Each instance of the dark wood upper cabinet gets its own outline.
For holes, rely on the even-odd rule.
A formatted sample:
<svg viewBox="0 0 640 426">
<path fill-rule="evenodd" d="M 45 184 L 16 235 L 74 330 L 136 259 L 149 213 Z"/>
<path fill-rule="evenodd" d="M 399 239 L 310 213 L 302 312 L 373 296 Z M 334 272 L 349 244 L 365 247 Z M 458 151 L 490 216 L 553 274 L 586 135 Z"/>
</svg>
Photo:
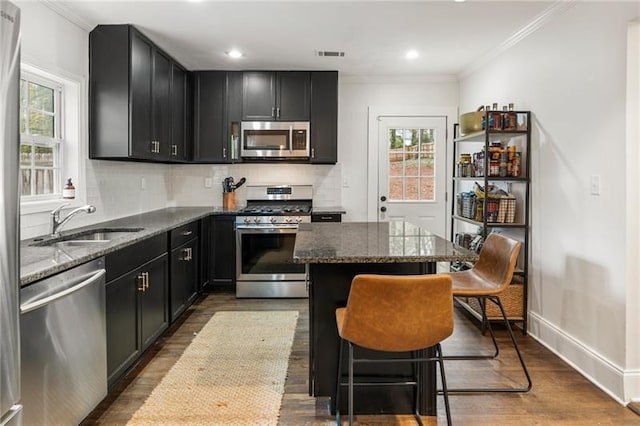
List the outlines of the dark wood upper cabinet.
<svg viewBox="0 0 640 426">
<path fill-rule="evenodd" d="M 227 73 L 223 71 L 199 71 L 194 73 L 194 139 L 193 160 L 196 162 L 231 163 L 231 154 L 229 144 L 229 140 L 226 136 L 226 93 Z"/>
<path fill-rule="evenodd" d="M 94 159 L 141 160 L 168 162 L 172 160 L 172 147 L 174 135 L 184 131 L 184 127 L 176 130 L 175 125 L 186 126 L 186 122 L 176 124 L 173 120 L 173 94 L 184 97 L 184 91 L 174 91 L 173 84 L 172 68 L 175 63 L 169 56 L 133 27 L 129 25 L 99 25 L 90 33 L 89 40 L 90 53 L 89 114 L 89 156 Z"/>
<path fill-rule="evenodd" d="M 187 104 L 188 82 L 187 73 L 183 68 L 172 62 L 171 74 L 171 159 L 177 161 L 183 162 L 189 160 L 189 152 L 187 130 L 188 117 L 187 116 Z"/>
<path fill-rule="evenodd" d="M 280 72 L 258 71 L 248 71 L 243 73 L 242 110 L 242 118 L 246 121 L 271 121 L 275 120 L 288 121 L 308 121 L 310 105 L 310 79 L 309 72 L 300 71 Z"/>
<path fill-rule="evenodd" d="M 337 128 L 338 106 L 338 72 L 334 71 L 319 71 L 317 72 L 311 72 L 311 108 L 310 131 L 311 155 L 310 162 L 320 164 L 335 164 L 337 161 Z"/>
</svg>

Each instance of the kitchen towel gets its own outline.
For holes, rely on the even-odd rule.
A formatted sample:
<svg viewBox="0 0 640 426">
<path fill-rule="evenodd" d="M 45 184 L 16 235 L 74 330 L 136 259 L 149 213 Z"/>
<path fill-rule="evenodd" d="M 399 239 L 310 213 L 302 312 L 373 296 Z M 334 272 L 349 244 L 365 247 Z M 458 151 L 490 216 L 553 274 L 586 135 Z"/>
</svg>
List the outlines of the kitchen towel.
<svg viewBox="0 0 640 426">
<path fill-rule="evenodd" d="M 298 311 L 227 311 L 216 313 L 203 328 L 128 423 L 132 425 L 277 425 L 290 354 L 298 316 Z"/>
</svg>

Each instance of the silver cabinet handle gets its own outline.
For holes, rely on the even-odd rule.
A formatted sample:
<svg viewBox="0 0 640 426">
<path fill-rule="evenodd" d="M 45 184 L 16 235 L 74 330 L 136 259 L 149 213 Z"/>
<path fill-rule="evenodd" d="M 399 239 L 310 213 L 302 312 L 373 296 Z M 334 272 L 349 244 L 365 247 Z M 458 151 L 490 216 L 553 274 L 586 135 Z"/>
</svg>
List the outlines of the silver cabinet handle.
<svg viewBox="0 0 640 426">
<path fill-rule="evenodd" d="M 30 312 L 55 301 L 60 299 L 85 287 L 93 283 L 101 278 L 106 275 L 106 269 L 101 269 L 94 274 L 94 275 L 72 287 L 60 292 L 36 301 L 32 303 L 24 305 L 20 307 L 20 313 L 23 314 Z"/>
<path fill-rule="evenodd" d="M 144 292 L 146 289 L 145 284 L 145 280 L 144 273 L 140 273 L 137 277 L 138 281 L 138 285 L 137 290 L 141 292 Z"/>
<path fill-rule="evenodd" d="M 188 236 L 192 234 L 194 232 L 190 230 L 191 231 L 184 231 L 180 234 L 183 236 Z"/>
<path fill-rule="evenodd" d="M 186 261 L 190 261 L 193 259 L 192 254 L 192 250 L 194 250 L 190 247 L 188 248 L 183 248 L 182 251 L 183 255 L 181 259 L 179 260 Z"/>
<path fill-rule="evenodd" d="M 227 158 L 227 148 L 223 148 L 223 158 Z"/>
<path fill-rule="evenodd" d="M 145 291 L 149 288 L 150 284 L 149 278 L 149 274 L 148 272 L 144 272 L 143 275 L 145 279 Z"/>
<path fill-rule="evenodd" d="M 311 150 L 311 158 L 315 158 L 315 150 L 313 147 Z"/>
<path fill-rule="evenodd" d="M 280 107 L 276 108 L 276 118 L 279 118 L 280 116 L 280 108 L 278 108 Z"/>
<path fill-rule="evenodd" d="M 272 107 L 271 115 L 274 119 L 275 117 L 275 107 Z"/>
<path fill-rule="evenodd" d="M 178 155 L 177 150 L 177 145 L 173 144 L 172 147 L 172 156 L 176 156 Z"/>
</svg>

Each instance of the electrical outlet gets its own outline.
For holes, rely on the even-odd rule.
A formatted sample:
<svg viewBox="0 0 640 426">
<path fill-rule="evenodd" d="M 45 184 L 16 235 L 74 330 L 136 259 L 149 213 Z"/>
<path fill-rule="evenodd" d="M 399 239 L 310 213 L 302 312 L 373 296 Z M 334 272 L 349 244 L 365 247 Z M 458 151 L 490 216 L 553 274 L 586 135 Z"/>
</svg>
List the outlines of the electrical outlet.
<svg viewBox="0 0 640 426">
<path fill-rule="evenodd" d="M 591 175 L 590 180 L 590 191 L 591 195 L 600 195 L 600 176 L 598 175 Z"/>
<path fill-rule="evenodd" d="M 212 178 L 209 177 L 204 179 L 204 187 L 207 188 L 211 188 L 212 186 Z"/>
<path fill-rule="evenodd" d="M 142 176 L 140 182 L 140 186 L 142 190 L 146 190 L 146 180 L 144 176 Z"/>
<path fill-rule="evenodd" d="M 343 176 L 343 181 L 342 185 L 344 188 L 348 188 L 349 186 L 349 178 L 347 176 Z"/>
</svg>

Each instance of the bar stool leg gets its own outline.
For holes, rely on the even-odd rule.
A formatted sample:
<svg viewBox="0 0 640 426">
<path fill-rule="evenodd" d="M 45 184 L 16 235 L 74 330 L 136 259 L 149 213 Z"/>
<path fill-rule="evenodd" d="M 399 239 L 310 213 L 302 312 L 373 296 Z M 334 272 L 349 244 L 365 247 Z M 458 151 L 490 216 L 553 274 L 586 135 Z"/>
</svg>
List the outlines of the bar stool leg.
<svg viewBox="0 0 640 426">
<path fill-rule="evenodd" d="M 344 345 L 344 341 L 341 337 L 340 341 L 338 353 L 338 365 L 337 370 L 336 389 L 332 403 L 332 407 L 336 415 L 336 422 L 338 426 L 340 426 L 341 422 L 340 409 L 340 402 L 342 382 L 342 357 Z"/>
<path fill-rule="evenodd" d="M 527 369 L 520 351 L 516 340 L 509 322 L 505 311 L 499 297 L 494 297 L 489 298 L 499 307 L 501 312 L 511 340 L 516 352 L 523 371 L 526 377 L 527 381 L 527 386 L 524 388 L 514 389 L 510 391 L 514 392 L 528 392 L 532 386 L 532 382 L 529 373 Z"/>
<path fill-rule="evenodd" d="M 348 402 L 349 408 L 348 406 L 349 414 L 349 426 L 353 426 L 354 409 L 353 404 L 354 382 L 354 376 L 353 372 L 354 368 L 353 349 L 353 344 L 350 342 L 348 342 L 349 354 L 349 389 Z"/>
<path fill-rule="evenodd" d="M 437 343 L 436 348 L 442 383 L 443 395 L 445 406 L 446 415 L 447 421 L 447 425 L 451 426 L 452 424 L 449 401 L 447 385 L 446 384 L 446 378 L 444 366 L 444 360 L 442 354 L 441 345 Z"/>
</svg>

